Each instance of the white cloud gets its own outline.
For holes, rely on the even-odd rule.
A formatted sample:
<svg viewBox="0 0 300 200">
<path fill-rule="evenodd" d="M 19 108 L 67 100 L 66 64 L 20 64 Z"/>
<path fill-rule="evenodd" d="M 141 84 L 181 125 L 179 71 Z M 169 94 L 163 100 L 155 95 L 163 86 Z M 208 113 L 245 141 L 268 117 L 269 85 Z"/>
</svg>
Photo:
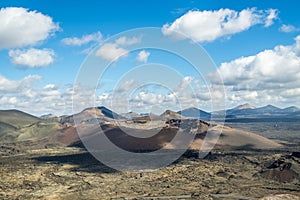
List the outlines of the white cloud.
<svg viewBox="0 0 300 200">
<path fill-rule="evenodd" d="M 139 87 L 139 85 L 135 80 L 131 79 L 132 80 L 128 80 L 124 82 L 119 83 L 119 84 L 117 88 L 115 88 L 114 92 L 122 93 L 125 92 L 129 91 L 135 88 Z"/>
<path fill-rule="evenodd" d="M 148 61 L 148 57 L 150 56 L 150 52 L 143 50 L 141 51 L 140 51 L 136 59 L 138 62 L 142 62 L 147 63 Z"/>
<path fill-rule="evenodd" d="M 237 92 L 233 94 L 232 93 L 230 97 L 229 95 L 229 100 L 237 102 L 255 102 L 255 101 L 258 97 L 258 92 L 256 91 L 239 91 Z"/>
<path fill-rule="evenodd" d="M 274 20 L 278 18 L 278 11 L 275 9 L 270 9 L 265 12 L 268 14 L 265 20 L 265 27 L 269 27 L 270 26 L 274 23 Z"/>
<path fill-rule="evenodd" d="M 282 105 L 293 104 L 299 106 L 300 98 L 300 35 L 295 38 L 295 44 L 287 46 L 280 45 L 268 50 L 261 51 L 258 54 L 246 57 L 241 57 L 229 62 L 222 63 L 218 70 L 224 80 L 228 106 L 234 106 L 243 102 L 249 102 L 256 105 L 264 105 L 269 104 Z M 72 85 L 64 89 L 54 84 L 49 84 L 41 86 L 36 82 L 42 79 L 40 76 L 31 75 L 19 80 L 10 80 L 0 75 L 0 106 L 2 109 L 9 108 L 14 108 L 36 114 L 50 113 L 59 114 L 67 114 L 72 113 L 72 96 L 75 95 Z M 122 109 L 126 105 L 121 102 L 128 101 L 137 111 L 152 110 L 153 106 L 159 109 L 181 109 L 195 106 L 206 109 L 211 107 L 211 99 L 218 99 L 223 100 L 221 89 L 210 90 L 217 87 L 223 82 L 216 78 L 215 74 L 210 74 L 209 78 L 215 85 L 211 86 L 207 88 L 204 83 L 190 76 L 183 77 L 178 83 L 174 83 L 174 86 L 169 93 L 157 91 L 140 90 L 129 98 L 124 98 L 120 103 L 115 105 L 114 110 Z M 86 91 L 76 98 L 80 104 L 80 108 L 84 108 L 90 106 L 86 103 L 92 102 L 96 96 L 95 105 L 112 106 L 111 102 L 115 97 L 113 92 L 128 93 L 128 88 L 138 88 L 139 85 L 132 80 L 122 83 L 118 91 L 105 92 L 97 95 L 88 90 L 80 90 Z M 111 44 L 118 48 L 122 48 L 115 44 Z"/>
<path fill-rule="evenodd" d="M 36 11 L 30 11 L 27 9 L 19 7 L 10 7 L 6 8 L 1 8 L 0 13 L 0 48 L 11 48 L 22 47 L 30 45 L 35 45 L 47 39 L 50 35 L 59 30 L 59 25 L 53 22 L 52 18 Z"/>
<path fill-rule="evenodd" d="M 18 101 L 16 97 L 9 97 L 3 96 L 5 97 L 1 97 L 0 100 L 0 105 L 2 104 L 6 105 L 5 104 L 11 105 L 9 104 L 14 104 L 18 103 Z"/>
<path fill-rule="evenodd" d="M 102 40 L 102 36 L 101 32 L 96 32 L 96 33 L 84 35 L 80 38 L 77 37 L 73 37 L 65 38 L 61 40 L 65 45 L 76 46 L 81 46 L 87 44 L 91 42 L 100 42 Z"/>
<path fill-rule="evenodd" d="M 154 108 L 156 109 L 156 113 L 160 113 L 167 109 L 171 109 L 176 111 L 192 107 L 197 107 L 204 106 L 201 108 L 207 108 L 211 106 L 211 98 L 215 96 L 208 91 L 204 89 L 195 91 L 190 90 L 177 92 L 174 87 L 174 90 L 168 93 L 161 93 L 153 91 L 141 91 L 136 94 L 130 98 L 128 100 L 131 106 L 131 110 L 139 112 L 145 112 L 145 110 L 151 110 Z M 124 106 L 126 104 L 122 104 Z"/>
<path fill-rule="evenodd" d="M 269 87 L 271 83 L 287 83 L 297 81 L 300 77 L 300 63 L 299 46 L 296 45 L 300 43 L 300 41 L 296 39 L 296 44 L 289 46 L 277 46 L 272 50 L 265 50 L 253 56 L 246 57 L 242 57 L 234 60 L 230 62 L 222 63 L 218 71 L 222 75 L 223 79 L 225 85 L 239 85 L 240 87 L 245 84 L 250 84 L 248 81 L 251 80 L 257 80 L 252 82 L 250 87 L 257 86 L 261 87 L 260 83 L 264 82 L 269 84 L 261 84 L 265 87 Z"/>
<path fill-rule="evenodd" d="M 176 89 L 176 91 L 181 91 L 186 90 L 189 85 L 190 87 L 190 85 L 194 79 L 194 78 L 190 76 L 186 76 L 185 78 L 184 76 L 180 83 Z"/>
<path fill-rule="evenodd" d="M 141 42 L 141 37 L 135 37 L 129 38 L 124 36 L 117 39 L 113 43 L 111 42 L 103 44 L 96 52 L 95 55 L 104 59 L 108 61 L 112 61 L 115 62 L 120 59 L 120 58 L 128 55 L 129 51 L 126 49 L 124 47 L 139 43 Z"/>
<path fill-rule="evenodd" d="M 278 29 L 282 32 L 288 33 L 293 32 L 300 31 L 300 28 L 297 28 L 292 25 L 288 25 L 284 24 Z"/>
<path fill-rule="evenodd" d="M 181 82 L 175 85 L 173 89 L 167 93 L 163 93 L 159 90 L 140 90 L 132 94 L 130 89 L 139 88 L 139 85 L 133 80 L 128 80 L 121 84 L 119 88 L 113 91 L 99 93 L 95 94 L 94 88 L 85 88 L 79 85 L 70 85 L 64 88 L 60 86 L 53 84 L 40 85 L 39 83 L 42 77 L 34 75 L 31 75 L 19 80 L 10 80 L 0 75 L 0 107 L 3 109 L 17 109 L 37 115 L 48 113 L 59 115 L 64 114 L 71 114 L 73 111 L 72 107 L 74 103 L 75 107 L 75 112 L 91 106 L 103 105 L 113 109 L 114 111 L 122 113 L 121 111 L 127 112 L 126 107 L 127 103 L 129 103 L 131 110 L 142 112 L 153 110 L 159 113 L 167 109 L 179 110 L 183 108 L 193 107 L 191 106 L 199 107 L 199 105 L 210 105 L 210 95 L 208 90 L 204 88 L 197 89 L 197 93 L 202 95 L 197 96 L 190 90 L 176 91 L 177 86 L 191 83 L 192 77 L 184 77 Z M 74 98 L 76 101 L 72 102 Z"/>
<path fill-rule="evenodd" d="M 257 24 L 264 24 L 266 27 L 271 25 L 273 22 L 273 20 L 277 18 L 277 10 L 271 9 L 263 11 L 264 10 L 257 10 L 255 7 L 250 9 L 245 9 L 239 12 L 233 10 L 227 9 L 223 9 L 212 11 L 205 10 L 203 11 L 196 10 L 192 10 L 188 12 L 170 24 L 165 24 L 162 29 L 163 35 L 169 35 L 173 36 L 178 39 L 184 39 L 184 37 L 189 37 L 198 42 L 212 41 L 216 39 L 224 36 L 228 36 L 244 31 Z"/>
<path fill-rule="evenodd" d="M 31 49 L 23 50 L 11 50 L 9 51 L 9 55 L 13 63 L 17 65 L 21 65 L 25 66 L 29 68 L 44 67 L 52 63 L 53 63 L 55 54 L 53 50 L 49 49 L 41 49 L 29 48 Z"/>
<path fill-rule="evenodd" d="M 180 105 L 178 101 L 177 97 L 174 93 L 162 94 L 154 92 L 150 92 L 140 91 L 129 99 L 129 103 L 131 104 L 131 110 L 133 110 L 136 112 L 145 112 L 149 111 L 154 112 L 158 114 L 162 113 L 164 110 L 169 109 L 171 108 L 176 110 L 180 109 Z"/>
<path fill-rule="evenodd" d="M 139 37 L 135 37 L 129 38 L 124 36 L 119 38 L 114 42 L 118 45 L 123 46 L 127 46 L 139 43 L 141 42 L 141 38 Z"/>
<path fill-rule="evenodd" d="M 17 109 L 34 114 L 38 116 L 42 114 L 48 113 L 59 114 L 68 114 L 72 113 L 72 103 L 73 87 L 72 85 L 64 89 L 54 84 L 48 84 L 44 86 L 40 86 L 41 76 L 34 75 L 30 75 L 18 80 L 11 80 L 7 78 L 0 75 L 0 105 L 1 109 Z M 84 96 L 86 97 L 82 97 L 82 101 L 86 100 L 91 97 L 89 95 Z"/>
<path fill-rule="evenodd" d="M 44 86 L 44 89 L 49 90 L 58 89 L 58 87 L 54 84 L 46 84 L 48 85 Z"/>
<path fill-rule="evenodd" d="M 117 61 L 120 57 L 125 56 L 129 53 L 126 49 L 117 46 L 119 45 L 112 43 L 106 43 L 103 45 L 97 50 L 96 55 L 108 61 Z"/>
<path fill-rule="evenodd" d="M 265 50 L 255 55 L 246 57 L 242 57 L 229 62 L 223 63 L 221 65 L 216 73 L 219 73 L 222 77 L 227 90 L 230 101 L 247 101 L 256 100 L 258 104 L 260 103 L 264 104 L 269 103 L 279 103 L 290 101 L 297 105 L 300 100 L 300 96 L 296 97 L 299 91 L 300 85 L 300 36 L 295 38 L 295 44 L 288 46 L 284 46 L 280 45 L 271 50 Z M 216 74 L 210 74 L 209 77 L 214 84 L 222 84 L 222 80 L 217 78 Z M 290 99 L 291 95 L 296 98 Z"/>
<path fill-rule="evenodd" d="M 98 95 L 98 103 L 101 105 L 106 105 L 113 106 L 113 110 L 120 113 L 124 113 L 128 112 L 127 108 L 130 107 L 130 110 L 137 112 L 155 111 L 157 113 L 162 113 L 165 109 L 180 110 L 185 108 L 194 107 L 198 107 L 201 105 L 206 108 L 211 106 L 211 98 L 224 100 L 224 95 L 220 97 L 220 90 L 215 89 L 210 91 L 206 86 L 201 85 L 199 81 L 193 77 L 189 76 L 185 76 L 176 84 L 174 84 L 173 88 L 168 88 L 168 91 L 161 90 L 161 87 L 150 87 L 148 88 L 138 84 L 133 80 L 127 81 L 123 83 L 120 83 L 120 88 L 114 90 L 113 93 L 105 93 L 105 95 Z"/>
<path fill-rule="evenodd" d="M 10 93 L 19 93 L 24 90 L 29 89 L 30 89 L 33 83 L 42 79 L 40 78 L 43 78 L 37 75 L 31 75 L 27 76 L 20 80 L 10 80 L 0 75 L 0 93 L 5 93 L 3 94 Z"/>
</svg>

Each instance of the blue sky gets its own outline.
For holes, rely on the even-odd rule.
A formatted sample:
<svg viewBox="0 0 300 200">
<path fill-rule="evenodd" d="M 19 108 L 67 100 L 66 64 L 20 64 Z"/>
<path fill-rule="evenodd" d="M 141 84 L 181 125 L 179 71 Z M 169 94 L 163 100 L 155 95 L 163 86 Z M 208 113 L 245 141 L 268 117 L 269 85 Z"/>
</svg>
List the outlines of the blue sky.
<svg viewBox="0 0 300 200">
<path fill-rule="evenodd" d="M 107 1 L 87 0 L 83 1 L 33 0 L 29 1 L 1 0 L 0 22 L 7 22 L 6 26 L 0 27 L 0 58 L 1 62 L 0 75 L 0 109 L 9 109 L 14 108 L 38 115 L 45 113 L 64 114 L 71 113 L 72 88 L 81 65 L 87 56 L 86 52 L 92 47 L 107 40 L 112 36 L 121 32 L 136 28 L 149 27 L 156 27 L 161 29 L 165 26 L 167 31 L 179 31 L 191 38 L 198 44 L 203 46 L 215 63 L 220 73 L 224 75 L 226 99 L 226 107 L 230 107 L 247 102 L 260 106 L 268 104 L 274 104 L 281 107 L 292 105 L 299 106 L 300 85 L 297 80 L 300 75 L 300 44 L 300 38 L 295 39 L 300 33 L 299 0 L 289 0 L 284 2 L 276 1 L 227 1 L 223 0 L 191 1 L 178 0 L 152 1 L 119 1 L 113 0 Z M 145 50 L 141 59 L 137 62 L 138 51 L 131 54 L 113 64 L 111 74 L 104 77 L 106 81 L 96 95 L 108 99 L 95 102 L 109 106 L 111 87 L 109 80 L 118 79 L 134 65 L 153 62 L 165 64 L 173 67 L 183 75 L 182 82 L 178 83 L 178 87 L 186 81 L 199 93 L 203 93 L 199 84 L 199 77 L 193 77 L 194 72 L 181 61 L 165 53 L 153 50 Z M 135 101 L 139 96 L 143 109 L 136 109 L 140 112 L 151 111 L 151 105 L 164 102 L 168 97 L 157 97 L 162 90 L 144 91 L 135 97 Z M 222 23 L 235 19 L 241 19 L 240 24 L 235 27 L 224 28 L 219 32 L 215 32 L 209 24 L 201 22 L 205 11 L 209 12 L 207 20 L 212 20 L 216 17 L 225 17 Z M 206 97 L 193 98 L 185 96 L 191 100 L 181 104 L 184 108 L 190 105 L 202 108 L 206 110 L 211 110 L 210 104 Z M 33 32 L 33 36 L 18 33 L 14 30 L 25 30 L 41 29 Z M 213 68 L 210 75 L 211 84 L 220 85 L 214 76 Z M 202 30 L 209 30 L 212 38 L 208 39 L 200 34 Z M 8 20 L 12 16 L 16 16 L 23 12 L 24 17 L 16 18 L 17 22 Z M 247 11 L 248 15 L 241 20 L 242 11 Z M 45 62 L 33 60 L 36 55 Z M 165 107 L 177 109 L 176 104 L 170 105 Z M 25 8 L 22 10 L 9 10 L 13 8 Z M 165 33 L 166 37 L 170 36 L 174 33 Z M 156 102 L 148 99 L 162 99 Z M 25 38 L 18 42 L 16 38 Z M 33 18 L 30 12 L 35 11 Z M 275 63 L 284 63 L 279 66 Z M 272 17 L 271 8 L 274 12 Z M 249 20 L 249 24 L 244 20 Z M 6 33 L 11 30 L 11 34 Z"/>
</svg>

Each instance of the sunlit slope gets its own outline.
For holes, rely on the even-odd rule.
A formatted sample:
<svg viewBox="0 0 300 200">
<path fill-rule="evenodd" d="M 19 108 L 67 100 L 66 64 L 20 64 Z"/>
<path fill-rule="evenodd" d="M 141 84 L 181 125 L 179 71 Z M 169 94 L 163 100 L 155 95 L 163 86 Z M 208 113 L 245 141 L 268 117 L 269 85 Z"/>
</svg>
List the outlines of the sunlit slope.
<svg viewBox="0 0 300 200">
<path fill-rule="evenodd" d="M 29 114 L 23 112 L 18 110 L 0 110 L 0 122 L 11 125 L 12 126 L 18 128 L 20 128 L 24 126 L 32 124 L 41 120 L 39 118 Z"/>
</svg>

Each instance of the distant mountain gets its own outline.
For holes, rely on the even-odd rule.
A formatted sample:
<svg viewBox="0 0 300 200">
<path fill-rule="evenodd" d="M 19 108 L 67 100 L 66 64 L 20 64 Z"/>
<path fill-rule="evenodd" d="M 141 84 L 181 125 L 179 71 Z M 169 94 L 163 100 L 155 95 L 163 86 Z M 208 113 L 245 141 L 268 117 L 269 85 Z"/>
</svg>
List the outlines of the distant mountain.
<svg viewBox="0 0 300 200">
<path fill-rule="evenodd" d="M 201 119 L 206 120 L 210 120 L 211 116 L 211 114 L 209 113 L 194 107 L 186 109 L 185 109 L 181 111 L 178 111 L 177 113 L 185 117 L 190 118 Z"/>
<path fill-rule="evenodd" d="M 283 111 L 288 113 L 291 112 L 289 113 L 296 112 L 300 111 L 300 108 L 299 108 L 295 106 L 292 106 L 282 109 Z"/>
<path fill-rule="evenodd" d="M 245 118 L 278 117 L 287 117 L 300 116 L 300 108 L 293 106 L 282 109 L 272 105 L 268 105 L 261 107 L 256 108 L 256 107 L 248 103 L 246 103 L 227 110 L 214 111 L 210 113 L 204 111 L 197 108 L 190 108 L 177 112 L 180 114 L 185 117 L 192 118 L 196 118 L 206 120 L 210 120 L 212 115 L 216 118 L 223 118 L 224 113 L 226 113 L 226 118 Z"/>
<path fill-rule="evenodd" d="M 233 109 L 233 110 L 237 110 L 250 109 L 255 109 L 256 107 L 248 103 L 244 104 L 238 106 L 234 108 Z"/>
<path fill-rule="evenodd" d="M 267 105 L 262 107 L 254 108 L 256 107 L 249 105 L 251 104 L 245 104 L 236 107 L 232 109 L 227 110 L 226 112 L 227 118 L 234 118 L 249 117 L 253 118 L 258 117 L 281 117 L 293 115 L 293 113 L 298 112 L 300 111 L 300 109 L 294 106 L 282 109 L 272 105 Z"/>
<path fill-rule="evenodd" d="M 254 109 L 255 112 L 259 114 L 275 114 L 283 112 L 281 111 L 283 110 L 279 108 L 272 105 L 266 105 L 268 106 L 264 106 L 259 108 Z"/>
<path fill-rule="evenodd" d="M 56 116 L 50 113 L 49 114 L 45 114 L 40 116 L 40 119 L 46 119 L 54 117 L 56 117 Z"/>
<path fill-rule="evenodd" d="M 164 119 L 179 119 L 183 118 L 183 116 L 176 112 L 170 110 L 166 110 L 165 112 L 160 115 L 160 117 L 162 117 Z"/>
</svg>

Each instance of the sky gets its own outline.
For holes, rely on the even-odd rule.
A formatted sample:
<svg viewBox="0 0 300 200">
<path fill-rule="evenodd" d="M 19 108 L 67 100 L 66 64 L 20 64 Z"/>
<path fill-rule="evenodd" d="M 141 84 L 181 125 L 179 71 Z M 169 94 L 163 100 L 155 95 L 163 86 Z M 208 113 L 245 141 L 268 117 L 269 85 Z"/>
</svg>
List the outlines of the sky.
<svg viewBox="0 0 300 200">
<path fill-rule="evenodd" d="M 299 0 L 277 1 L 258 0 L 252 1 L 204 0 L 125 1 L 107 0 L 100 1 L 94 0 L 77 1 L 40 0 L 1 0 L 0 9 L 0 109 L 18 109 L 36 115 L 51 113 L 57 115 L 69 114 L 89 106 L 106 106 L 118 112 L 132 111 L 161 113 L 166 109 L 179 110 L 190 107 L 196 107 L 209 111 L 233 107 L 247 102 L 258 107 L 270 104 L 280 107 L 300 106 L 300 29 Z M 183 54 L 192 59 L 199 57 L 201 67 L 200 72 L 188 61 L 168 50 L 176 47 Z M 92 71 L 81 77 L 83 69 L 90 64 Z M 93 80 L 93 84 L 87 86 L 78 81 L 83 76 L 87 82 Z M 146 47 L 150 44 L 165 47 L 165 50 Z M 104 63 L 109 67 L 101 74 L 101 67 Z"/>
</svg>

